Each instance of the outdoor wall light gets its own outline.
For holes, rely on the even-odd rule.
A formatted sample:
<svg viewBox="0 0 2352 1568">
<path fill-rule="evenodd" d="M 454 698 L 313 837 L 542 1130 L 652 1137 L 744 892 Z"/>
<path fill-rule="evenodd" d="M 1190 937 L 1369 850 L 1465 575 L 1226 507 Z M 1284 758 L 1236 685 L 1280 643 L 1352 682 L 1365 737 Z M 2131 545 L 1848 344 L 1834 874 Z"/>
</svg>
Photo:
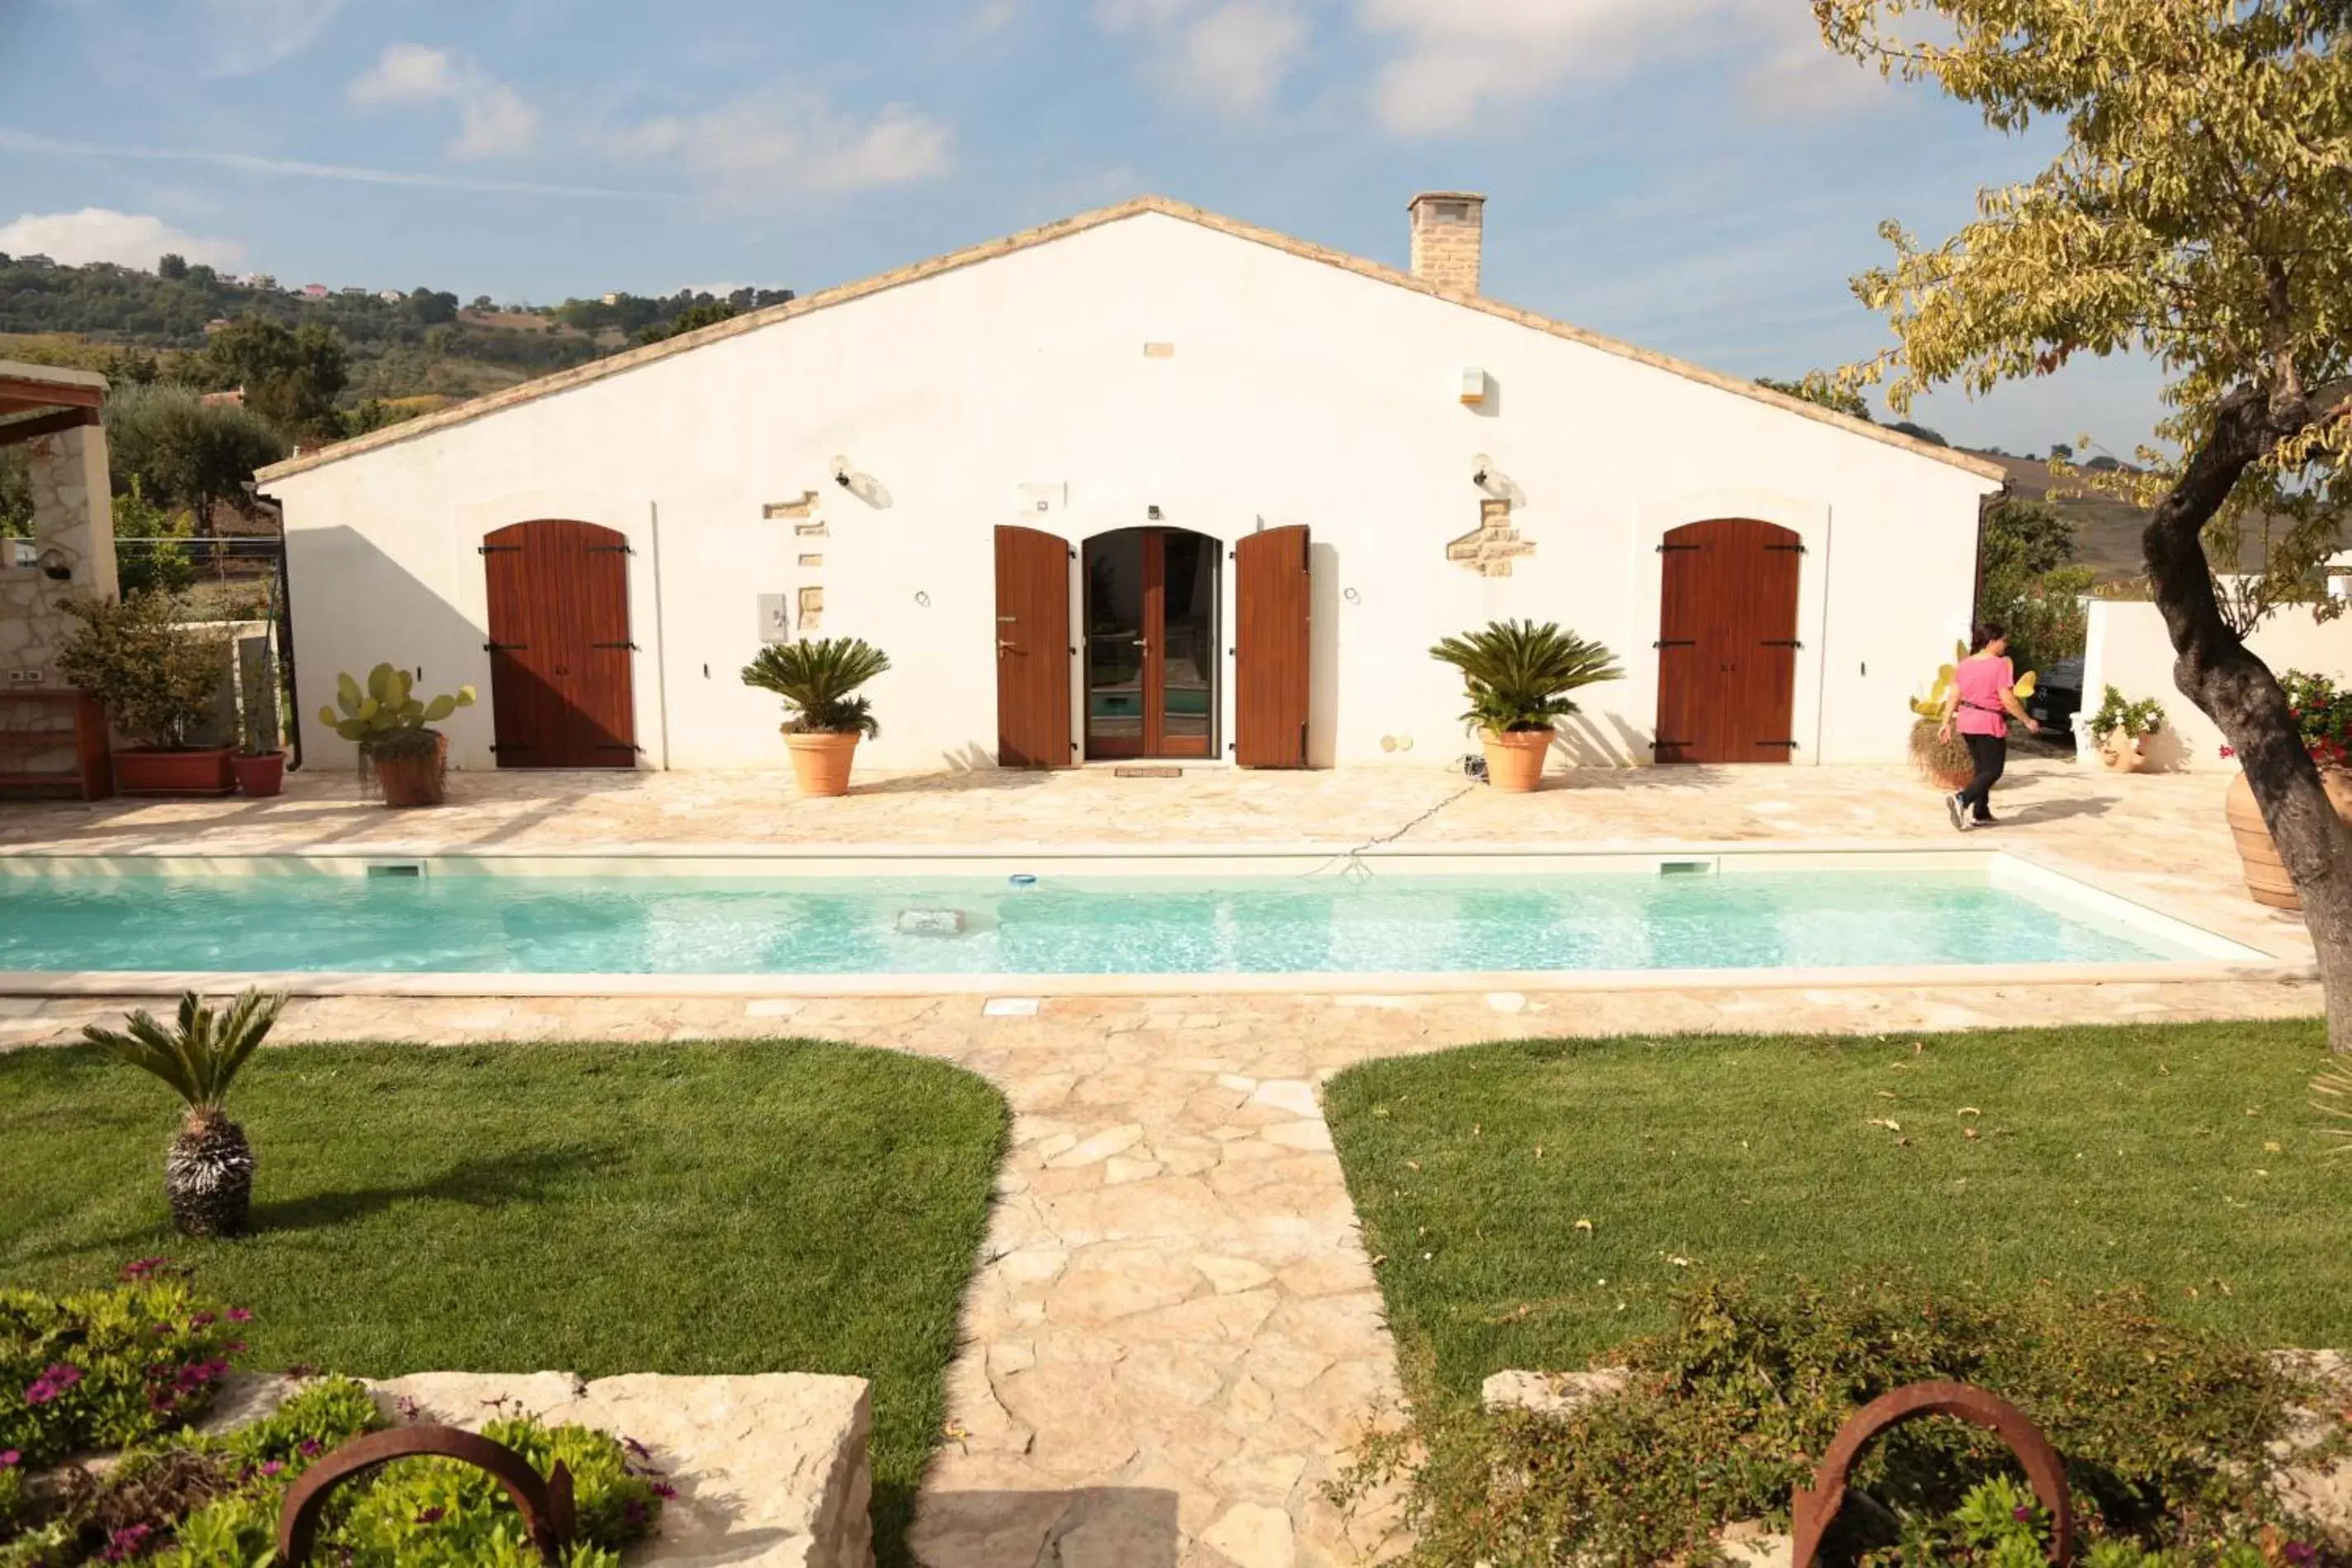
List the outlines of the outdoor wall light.
<svg viewBox="0 0 2352 1568">
<path fill-rule="evenodd" d="M 42 572 L 52 580 L 64 582 L 71 576 L 72 563 L 62 550 L 53 546 L 42 551 L 37 558 L 37 563 Z"/>
<path fill-rule="evenodd" d="M 845 489 L 852 487 L 853 476 L 849 463 L 845 457 L 836 456 L 832 459 L 833 476 L 836 483 Z"/>
</svg>

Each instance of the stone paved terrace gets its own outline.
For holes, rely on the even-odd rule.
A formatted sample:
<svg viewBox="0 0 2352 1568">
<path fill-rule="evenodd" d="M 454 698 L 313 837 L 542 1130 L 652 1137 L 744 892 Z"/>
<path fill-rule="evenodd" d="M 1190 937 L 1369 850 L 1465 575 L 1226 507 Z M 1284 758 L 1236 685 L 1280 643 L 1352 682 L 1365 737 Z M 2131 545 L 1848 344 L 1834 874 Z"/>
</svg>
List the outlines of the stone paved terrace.
<svg viewBox="0 0 2352 1568">
<path fill-rule="evenodd" d="M 1379 1554 L 1386 1517 L 1338 1518 L 1318 1490 L 1367 1422 L 1397 1405 L 1394 1359 L 1314 1089 L 1331 1071 L 1370 1058 L 1502 1037 L 1706 1028 L 1886 1033 L 1992 1025 L 2314 1015 L 2319 997 L 2306 983 L 2212 982 L 1560 994 L 1046 998 L 1033 1015 L 991 1016 L 981 998 L 315 998 L 289 1009 L 282 1039 L 686 1038 L 792 1034 L 846 1039 L 952 1058 L 1002 1084 L 1019 1116 L 950 1389 L 950 1435 L 927 1486 L 915 1542 L 933 1568 L 1326 1565 Z M 1409 830 L 1404 842 L 1605 843 L 1679 841 L 1952 843 L 1935 795 L 1897 769 L 1742 769 L 1576 773 L 1533 797 L 1502 797 L 1423 765 L 1307 774 L 1195 773 L 1176 780 L 1119 780 L 1106 773 L 880 778 L 843 801 L 797 802 L 778 774 L 458 775 L 442 812 L 397 814 L 359 800 L 349 775 L 297 779 L 281 801 L 0 807 L 0 849 L 127 854 L 183 847 L 216 854 L 370 845 L 407 853 L 864 844 L 1363 843 Z M 2242 898 L 2214 774 L 2115 778 L 2053 762 L 2025 762 L 1995 805 L 2010 820 L 1991 839 L 2066 858 L 2199 923 L 2282 956 L 2309 952 L 2298 925 Z M 0 1044 L 67 1040 L 111 999 L 0 997 Z"/>
</svg>

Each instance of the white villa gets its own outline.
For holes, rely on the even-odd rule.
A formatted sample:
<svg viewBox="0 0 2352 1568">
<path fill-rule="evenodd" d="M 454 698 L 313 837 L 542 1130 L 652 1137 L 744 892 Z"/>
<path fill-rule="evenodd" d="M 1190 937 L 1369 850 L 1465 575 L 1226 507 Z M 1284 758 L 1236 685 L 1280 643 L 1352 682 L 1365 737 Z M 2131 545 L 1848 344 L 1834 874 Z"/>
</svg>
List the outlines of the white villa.
<svg viewBox="0 0 2352 1568">
<path fill-rule="evenodd" d="M 869 689 L 884 729 L 865 754 L 880 766 L 1059 766 L 1144 757 L 1283 767 L 1446 758 L 1466 751 L 1458 677 L 1427 656 L 1432 642 L 1499 617 L 1554 620 L 1615 650 L 1626 678 L 1586 691 L 1559 751 L 1580 763 L 1843 763 L 1900 760 L 1918 694 L 1965 628 L 1972 595 L 1979 500 L 2000 487 L 1999 467 L 1488 300 L 1478 292 L 1484 198 L 1432 193 L 1411 204 L 1412 271 L 1401 272 L 1157 197 L 1144 198 L 738 318 L 278 464 L 259 482 L 284 507 L 297 677 L 306 710 L 329 699 L 336 672 L 404 664 L 428 692 L 474 683 L 484 700 L 447 721 L 452 763 L 469 768 L 780 766 L 779 704 L 737 678 L 763 640 L 854 634 L 885 648 L 894 667 Z M 312 722 L 314 758 L 343 748 Z"/>
</svg>

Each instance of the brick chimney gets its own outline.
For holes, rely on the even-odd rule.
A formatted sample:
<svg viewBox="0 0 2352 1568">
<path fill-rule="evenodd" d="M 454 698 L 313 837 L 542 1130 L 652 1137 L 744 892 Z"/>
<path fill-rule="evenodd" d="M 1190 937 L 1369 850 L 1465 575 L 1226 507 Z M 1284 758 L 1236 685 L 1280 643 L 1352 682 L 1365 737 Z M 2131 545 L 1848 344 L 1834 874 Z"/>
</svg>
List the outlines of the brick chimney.
<svg viewBox="0 0 2352 1568">
<path fill-rule="evenodd" d="M 1416 195 L 1410 204 L 1412 275 L 1445 291 L 1474 295 L 1479 291 L 1483 242 L 1483 212 L 1486 197 L 1478 193 L 1434 192 Z"/>
</svg>

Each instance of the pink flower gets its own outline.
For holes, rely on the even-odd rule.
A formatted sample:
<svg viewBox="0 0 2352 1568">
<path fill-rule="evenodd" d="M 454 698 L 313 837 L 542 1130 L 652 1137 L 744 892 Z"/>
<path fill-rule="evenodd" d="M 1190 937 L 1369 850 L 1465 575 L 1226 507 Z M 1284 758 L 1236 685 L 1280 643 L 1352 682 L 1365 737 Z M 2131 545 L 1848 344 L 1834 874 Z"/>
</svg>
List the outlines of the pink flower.
<svg viewBox="0 0 2352 1568">
<path fill-rule="evenodd" d="M 2223 744 L 2219 749 L 2219 754 L 2221 758 L 2226 760 L 2233 758 L 2235 754 L 2234 749 L 2231 745 Z"/>
<path fill-rule="evenodd" d="M 13 1449 L 0 1450 L 0 1470 L 14 1468 L 21 1463 L 21 1451 Z"/>
<path fill-rule="evenodd" d="M 250 1310 L 240 1307 L 229 1309 L 226 1314 L 226 1320 L 233 1323 L 244 1323 L 251 1321 L 253 1314 Z"/>
<path fill-rule="evenodd" d="M 259 1473 L 265 1477 L 273 1477 L 282 1472 L 285 1467 L 282 1461 L 273 1460 L 265 1461 L 259 1468 Z"/>
<path fill-rule="evenodd" d="M 136 1260 L 124 1266 L 121 1272 L 121 1279 L 131 1282 L 142 1281 L 168 1268 L 170 1260 L 161 1258 L 150 1258 Z"/>
<path fill-rule="evenodd" d="M 210 1326 L 217 1321 L 215 1315 L 209 1311 L 198 1311 L 190 1318 L 188 1325 L 191 1331 L 197 1331 Z"/>
<path fill-rule="evenodd" d="M 55 1363 L 47 1369 L 23 1394 L 26 1405 L 39 1405 L 52 1402 L 83 1380 L 82 1370 L 70 1363 Z"/>
</svg>

